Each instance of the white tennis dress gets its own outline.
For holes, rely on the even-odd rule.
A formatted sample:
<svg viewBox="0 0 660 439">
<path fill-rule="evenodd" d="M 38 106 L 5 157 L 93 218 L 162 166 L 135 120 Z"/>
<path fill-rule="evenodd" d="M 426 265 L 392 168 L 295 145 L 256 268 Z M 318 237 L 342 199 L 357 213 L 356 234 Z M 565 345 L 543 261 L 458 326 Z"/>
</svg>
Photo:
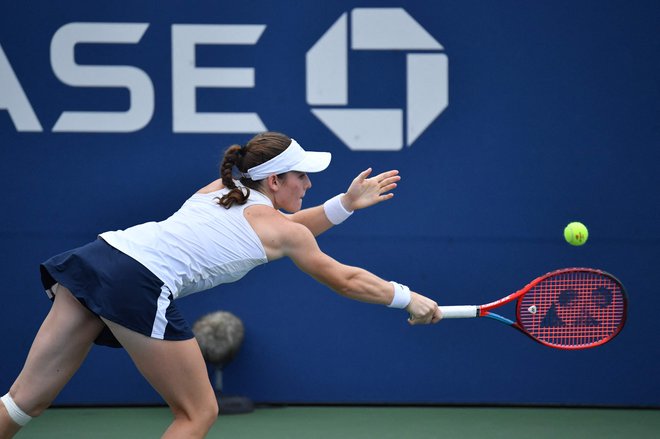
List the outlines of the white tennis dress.
<svg viewBox="0 0 660 439">
<path fill-rule="evenodd" d="M 218 198 L 227 193 L 228 188 L 206 194 L 196 194 L 189 198 L 176 213 L 163 221 L 145 223 L 123 230 L 106 232 L 98 235 L 110 245 L 141 263 L 163 282 L 175 299 L 225 283 L 237 281 L 253 268 L 267 262 L 265 250 L 257 235 L 244 216 L 244 209 L 254 205 L 272 205 L 271 201 L 264 195 L 252 189 L 246 204 L 233 206 L 227 210 L 216 202 Z"/>
</svg>

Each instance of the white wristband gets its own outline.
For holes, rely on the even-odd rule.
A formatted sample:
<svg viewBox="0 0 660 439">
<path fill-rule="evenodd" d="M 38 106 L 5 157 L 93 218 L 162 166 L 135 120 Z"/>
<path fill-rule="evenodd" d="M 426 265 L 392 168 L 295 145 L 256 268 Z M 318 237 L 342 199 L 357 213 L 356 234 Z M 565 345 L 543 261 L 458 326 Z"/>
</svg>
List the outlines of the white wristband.
<svg viewBox="0 0 660 439">
<path fill-rule="evenodd" d="M 393 285 L 394 289 L 394 296 L 391 304 L 387 306 L 391 308 L 396 308 L 403 309 L 407 307 L 411 300 L 411 293 L 409 287 L 406 286 L 393 281 L 389 282 Z"/>
<path fill-rule="evenodd" d="M 340 224 L 353 214 L 353 211 L 349 211 L 345 209 L 341 202 L 341 196 L 345 194 L 342 193 L 326 201 L 323 205 L 324 211 L 328 219 L 332 224 L 336 225 Z"/>
</svg>

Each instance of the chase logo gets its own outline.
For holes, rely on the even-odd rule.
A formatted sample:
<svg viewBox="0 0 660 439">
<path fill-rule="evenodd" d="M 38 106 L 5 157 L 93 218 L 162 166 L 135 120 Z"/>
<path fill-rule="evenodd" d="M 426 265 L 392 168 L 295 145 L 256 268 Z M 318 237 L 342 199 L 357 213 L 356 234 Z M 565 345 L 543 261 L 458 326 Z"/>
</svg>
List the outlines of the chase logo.
<svg viewBox="0 0 660 439">
<path fill-rule="evenodd" d="M 50 69 L 37 74 L 52 75 L 65 87 L 122 90 L 128 95 L 127 110 L 106 110 L 104 102 L 90 101 L 82 91 L 73 101 L 57 99 L 37 99 L 48 104 L 45 111 L 60 113 L 51 130 L 55 132 L 82 133 L 130 133 L 140 131 L 150 124 L 156 111 L 171 111 L 172 133 L 252 133 L 267 130 L 261 114 L 254 111 L 233 111 L 220 102 L 221 111 L 202 110 L 197 99 L 211 89 L 256 89 L 256 69 L 252 67 L 211 66 L 197 65 L 197 50 L 205 46 L 256 46 L 268 26 L 262 24 L 170 24 L 171 34 L 156 47 L 159 51 L 136 65 L 124 65 L 112 60 L 98 64 L 78 60 L 79 46 L 117 46 L 116 50 L 134 53 L 151 26 L 149 23 L 73 22 L 62 25 L 52 36 L 50 43 Z M 313 114 L 352 150 L 397 151 L 412 145 L 448 105 L 447 77 L 448 61 L 441 45 L 402 8 L 356 8 L 341 15 L 335 22 L 306 53 L 306 78 L 293 82 L 296 87 L 306 87 L 306 98 Z M 349 51 L 393 51 L 405 54 L 405 108 L 357 108 L 349 103 Z M 29 97 L 39 90 L 25 90 L 0 43 L 0 116 L 6 110 L 18 132 L 44 132 L 43 127 Z M 161 69 L 162 59 L 171 59 L 171 108 L 156 104 L 156 96 L 160 94 L 148 71 Z M 377 75 L 381 66 L 369 63 L 367 69 Z M 83 111 L 68 111 L 69 106 L 96 108 Z M 163 25 L 154 27 L 155 38 L 163 34 Z M 392 83 L 393 96 L 398 98 L 403 93 Z M 259 101 L 246 99 L 248 105 L 258 108 Z M 303 63 L 302 54 L 296 54 L 295 62 Z M 371 103 L 366 92 L 359 97 Z M 402 100 L 385 106 L 400 106 Z"/>
<path fill-rule="evenodd" d="M 371 150 L 394 151 L 403 149 L 404 113 L 406 124 L 406 145 L 410 146 L 442 112 L 448 106 L 448 57 L 443 53 L 438 53 L 444 48 L 402 8 L 354 8 L 350 14 L 350 50 L 425 51 L 420 53 L 410 52 L 406 54 L 406 108 L 353 108 L 349 107 L 348 86 L 349 71 L 348 60 L 349 23 L 347 13 L 342 14 L 306 54 L 306 94 L 312 113 L 352 150 Z"/>
</svg>

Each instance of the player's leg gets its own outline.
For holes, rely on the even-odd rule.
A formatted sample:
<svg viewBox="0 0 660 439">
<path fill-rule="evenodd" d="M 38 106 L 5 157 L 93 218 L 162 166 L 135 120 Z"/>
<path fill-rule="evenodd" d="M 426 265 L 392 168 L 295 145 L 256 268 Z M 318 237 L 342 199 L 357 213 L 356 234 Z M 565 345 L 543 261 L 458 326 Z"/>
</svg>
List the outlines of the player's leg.
<svg viewBox="0 0 660 439">
<path fill-rule="evenodd" d="M 48 407 L 80 366 L 103 327 L 102 321 L 81 304 L 66 288 L 59 286 L 51 309 L 41 326 L 32 345 L 22 370 L 9 391 L 9 395 L 18 409 L 29 416 L 38 416 Z M 5 404 L 0 404 L 0 439 L 12 437 L 20 426 L 10 417 Z"/>
<path fill-rule="evenodd" d="M 162 438 L 203 438 L 217 418 L 218 410 L 216 397 L 208 377 L 207 369 L 197 341 L 193 339 L 178 341 L 159 340 L 137 333 L 115 323 L 104 319 L 109 328 L 127 351 L 140 371 L 171 408 L 175 419 Z"/>
</svg>

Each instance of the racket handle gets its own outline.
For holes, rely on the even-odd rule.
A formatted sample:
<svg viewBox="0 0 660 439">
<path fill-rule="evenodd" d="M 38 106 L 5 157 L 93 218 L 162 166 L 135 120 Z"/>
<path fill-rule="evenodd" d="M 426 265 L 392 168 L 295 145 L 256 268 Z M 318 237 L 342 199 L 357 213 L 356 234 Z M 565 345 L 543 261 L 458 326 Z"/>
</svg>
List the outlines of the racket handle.
<svg viewBox="0 0 660 439">
<path fill-rule="evenodd" d="M 463 306 L 441 306 L 439 307 L 442 313 L 442 318 L 473 318 L 478 317 L 479 313 L 479 307 L 471 305 L 469 306 L 465 305 Z"/>
</svg>

